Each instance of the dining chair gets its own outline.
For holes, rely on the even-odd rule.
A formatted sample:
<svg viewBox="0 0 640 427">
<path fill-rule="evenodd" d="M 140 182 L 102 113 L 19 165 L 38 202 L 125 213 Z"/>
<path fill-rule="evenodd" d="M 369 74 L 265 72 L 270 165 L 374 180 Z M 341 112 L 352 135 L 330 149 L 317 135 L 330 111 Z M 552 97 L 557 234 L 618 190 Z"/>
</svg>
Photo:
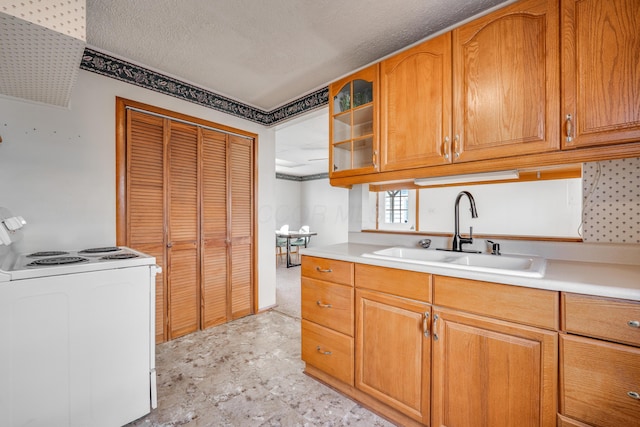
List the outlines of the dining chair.
<svg viewBox="0 0 640 427">
<path fill-rule="evenodd" d="M 299 251 L 299 247 L 304 246 L 305 249 L 308 245 L 310 238 L 310 236 L 305 236 L 291 241 L 291 248 L 295 247 L 296 249 L 295 254 L 296 252 L 298 259 L 298 263 L 300 258 Z M 299 233 L 309 233 L 310 229 L 308 225 L 304 225 L 299 229 Z M 294 253 L 293 250 L 292 253 Z"/>
<path fill-rule="evenodd" d="M 276 264 L 277 266 L 279 261 L 281 262 L 283 258 L 286 254 L 287 239 L 283 237 L 276 236 Z M 282 233 L 288 233 L 289 229 L 289 224 L 283 224 L 278 231 Z"/>
</svg>

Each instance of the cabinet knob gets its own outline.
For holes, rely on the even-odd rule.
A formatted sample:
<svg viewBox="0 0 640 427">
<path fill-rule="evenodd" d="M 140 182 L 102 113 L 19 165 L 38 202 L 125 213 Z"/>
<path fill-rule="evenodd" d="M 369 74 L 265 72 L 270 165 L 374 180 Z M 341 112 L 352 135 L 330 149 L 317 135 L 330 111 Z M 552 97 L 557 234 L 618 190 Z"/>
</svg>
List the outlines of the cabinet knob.
<svg viewBox="0 0 640 427">
<path fill-rule="evenodd" d="M 627 395 L 633 399 L 638 400 L 640 400 L 640 393 L 632 391 L 628 391 L 630 392 L 627 392 Z"/>
<path fill-rule="evenodd" d="M 453 148 L 454 154 L 456 159 L 460 157 L 460 151 L 459 142 L 460 138 L 459 135 L 455 135 L 454 141 L 453 144 Z"/>
<path fill-rule="evenodd" d="M 167 243 L 166 247 L 168 248 L 172 248 L 173 244 L 171 243 Z"/>
<path fill-rule="evenodd" d="M 317 351 L 321 354 L 326 355 L 330 355 L 333 353 L 330 351 L 323 351 L 320 346 L 317 346 Z"/>
<path fill-rule="evenodd" d="M 319 300 L 315 303 L 321 308 L 332 308 L 332 305 L 330 304 L 324 304 Z"/>
<path fill-rule="evenodd" d="M 636 320 L 632 320 L 634 321 L 628 321 L 627 324 L 629 327 L 636 328 L 640 328 L 640 321 Z"/>
</svg>

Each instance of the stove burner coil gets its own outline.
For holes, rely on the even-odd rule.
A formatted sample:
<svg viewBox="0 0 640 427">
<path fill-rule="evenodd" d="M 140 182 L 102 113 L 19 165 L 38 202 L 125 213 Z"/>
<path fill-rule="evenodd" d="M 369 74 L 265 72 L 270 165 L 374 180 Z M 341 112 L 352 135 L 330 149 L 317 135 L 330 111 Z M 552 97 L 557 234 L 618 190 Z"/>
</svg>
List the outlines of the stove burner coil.
<svg viewBox="0 0 640 427">
<path fill-rule="evenodd" d="M 86 258 L 74 256 L 58 256 L 60 257 L 45 258 L 36 260 L 26 265 L 29 266 L 50 266 L 80 263 L 90 261 Z"/>
<path fill-rule="evenodd" d="M 123 260 L 127 259 L 136 258 L 138 257 L 138 255 L 133 253 L 119 253 L 121 254 L 117 254 L 107 255 L 100 258 L 102 260 Z"/>
<path fill-rule="evenodd" d="M 27 255 L 27 257 L 41 257 L 56 256 L 65 255 L 69 254 L 69 252 L 63 251 L 40 251 L 42 252 L 37 252 Z"/>
<path fill-rule="evenodd" d="M 95 248 L 91 248 L 82 250 L 77 253 L 81 253 L 88 254 L 93 254 L 111 252 L 115 252 L 120 250 L 120 248 L 118 247 L 99 247 Z"/>
</svg>

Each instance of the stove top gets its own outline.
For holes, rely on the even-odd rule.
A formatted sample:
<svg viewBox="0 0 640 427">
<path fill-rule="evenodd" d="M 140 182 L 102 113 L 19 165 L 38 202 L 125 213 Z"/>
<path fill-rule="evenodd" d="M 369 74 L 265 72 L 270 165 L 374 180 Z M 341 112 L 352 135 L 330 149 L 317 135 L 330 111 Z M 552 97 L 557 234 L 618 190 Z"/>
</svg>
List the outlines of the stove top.
<svg viewBox="0 0 640 427">
<path fill-rule="evenodd" d="M 155 258 L 127 247 L 110 246 L 89 248 L 76 251 L 59 251 L 55 250 L 47 251 L 42 251 L 24 254 L 9 253 L 0 259 L 0 281 L 9 281 L 37 277 L 93 271 L 155 264 Z"/>
</svg>

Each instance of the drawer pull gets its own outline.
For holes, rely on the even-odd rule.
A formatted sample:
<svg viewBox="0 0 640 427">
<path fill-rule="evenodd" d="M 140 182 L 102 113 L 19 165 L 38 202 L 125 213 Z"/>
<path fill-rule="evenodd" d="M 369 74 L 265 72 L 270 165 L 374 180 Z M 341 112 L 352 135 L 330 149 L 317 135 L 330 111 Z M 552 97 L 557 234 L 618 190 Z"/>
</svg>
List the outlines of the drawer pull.
<svg viewBox="0 0 640 427">
<path fill-rule="evenodd" d="M 567 113 L 566 118 L 565 126 L 566 138 L 566 142 L 572 142 L 573 138 L 573 128 L 572 115 Z"/>
<path fill-rule="evenodd" d="M 632 320 L 634 321 L 629 321 L 627 322 L 628 326 L 632 327 L 633 328 L 640 328 L 640 321 L 636 320 Z"/>
<path fill-rule="evenodd" d="M 324 304 L 319 300 L 315 303 L 321 308 L 332 308 L 332 305 L 330 304 Z"/>
<path fill-rule="evenodd" d="M 423 323 L 423 332 L 425 337 L 428 338 L 429 336 L 429 330 L 428 326 L 429 312 L 425 312 L 424 314 Z"/>
<path fill-rule="evenodd" d="M 322 269 L 318 266 L 317 265 L 316 269 L 318 272 L 323 273 L 331 273 L 332 271 L 332 269 L 328 268 L 330 269 Z"/>
<path fill-rule="evenodd" d="M 631 391 L 627 392 L 627 395 L 632 398 L 636 400 L 640 400 L 640 393 Z"/>
<path fill-rule="evenodd" d="M 319 346 L 317 346 L 317 351 L 321 354 L 326 355 L 330 355 L 333 353 L 330 351 L 322 351 L 321 347 Z"/>
</svg>

